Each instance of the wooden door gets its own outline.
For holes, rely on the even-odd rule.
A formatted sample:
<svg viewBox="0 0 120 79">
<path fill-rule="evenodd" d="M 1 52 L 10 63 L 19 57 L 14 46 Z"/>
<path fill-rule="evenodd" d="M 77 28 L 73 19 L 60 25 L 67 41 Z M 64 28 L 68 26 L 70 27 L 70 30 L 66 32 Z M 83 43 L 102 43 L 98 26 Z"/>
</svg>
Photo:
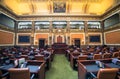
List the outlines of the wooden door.
<svg viewBox="0 0 120 79">
<path fill-rule="evenodd" d="M 62 43 L 62 38 L 63 37 L 59 36 L 57 38 L 57 43 Z"/>
</svg>

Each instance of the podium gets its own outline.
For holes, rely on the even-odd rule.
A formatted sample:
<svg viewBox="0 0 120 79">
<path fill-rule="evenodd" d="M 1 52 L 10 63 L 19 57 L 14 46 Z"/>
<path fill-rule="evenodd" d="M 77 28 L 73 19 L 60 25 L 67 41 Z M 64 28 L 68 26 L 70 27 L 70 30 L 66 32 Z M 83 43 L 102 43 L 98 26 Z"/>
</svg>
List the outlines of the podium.
<svg viewBox="0 0 120 79">
<path fill-rule="evenodd" d="M 68 47 L 67 44 L 63 43 L 54 43 L 52 46 L 53 49 L 55 54 L 65 54 L 67 47 Z"/>
</svg>

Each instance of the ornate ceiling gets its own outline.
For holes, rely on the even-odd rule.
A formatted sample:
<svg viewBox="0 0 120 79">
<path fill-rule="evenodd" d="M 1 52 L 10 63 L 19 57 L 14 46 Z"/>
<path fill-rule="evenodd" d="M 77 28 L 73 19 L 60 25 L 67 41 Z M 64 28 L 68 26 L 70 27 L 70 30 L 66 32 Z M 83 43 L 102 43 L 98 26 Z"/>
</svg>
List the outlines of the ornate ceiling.
<svg viewBox="0 0 120 79">
<path fill-rule="evenodd" d="M 85 15 L 92 16 L 90 15 L 98 16 L 102 15 L 107 11 L 117 5 L 120 1 L 120 0 L 0 0 L 0 5 L 1 5 L 10 11 L 19 16 L 40 15 Z"/>
</svg>

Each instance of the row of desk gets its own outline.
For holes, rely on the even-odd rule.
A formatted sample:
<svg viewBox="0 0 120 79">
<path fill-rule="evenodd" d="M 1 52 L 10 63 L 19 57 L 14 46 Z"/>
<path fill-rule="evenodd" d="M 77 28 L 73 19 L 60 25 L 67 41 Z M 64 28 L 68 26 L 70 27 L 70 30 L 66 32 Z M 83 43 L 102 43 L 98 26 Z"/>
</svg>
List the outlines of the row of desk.
<svg viewBox="0 0 120 79">
<path fill-rule="evenodd" d="M 28 68 L 29 69 L 31 74 L 34 74 L 38 76 L 36 77 L 41 77 L 38 79 L 45 79 L 45 61 L 41 61 L 31 60 L 29 62 L 28 60 L 25 64 L 24 68 Z M 5 64 L 1 66 L 0 65 L 0 70 L 3 72 L 8 72 L 10 68 L 17 68 L 17 65 L 16 67 L 14 63 L 9 63 L 11 64 Z"/>
<path fill-rule="evenodd" d="M 78 62 L 78 78 L 81 79 L 87 79 L 88 75 L 90 72 L 97 73 L 100 69 L 101 67 L 98 66 L 98 64 L 96 64 L 96 60 L 85 60 L 81 61 L 80 60 L 76 61 Z M 103 66 L 102 68 L 119 68 L 120 70 L 120 65 L 116 64 L 113 63 L 111 58 L 107 59 L 103 59 L 98 61 L 102 62 Z"/>
</svg>

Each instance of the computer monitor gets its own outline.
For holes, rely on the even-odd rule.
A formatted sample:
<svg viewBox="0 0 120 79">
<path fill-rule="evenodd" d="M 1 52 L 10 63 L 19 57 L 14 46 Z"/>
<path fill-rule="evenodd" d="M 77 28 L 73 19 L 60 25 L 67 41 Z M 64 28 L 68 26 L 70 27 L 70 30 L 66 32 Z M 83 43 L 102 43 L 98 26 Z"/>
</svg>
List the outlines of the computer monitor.
<svg viewBox="0 0 120 79">
<path fill-rule="evenodd" d="M 21 67 L 21 65 L 25 63 L 25 58 L 20 58 L 18 61 L 19 67 Z"/>
</svg>

